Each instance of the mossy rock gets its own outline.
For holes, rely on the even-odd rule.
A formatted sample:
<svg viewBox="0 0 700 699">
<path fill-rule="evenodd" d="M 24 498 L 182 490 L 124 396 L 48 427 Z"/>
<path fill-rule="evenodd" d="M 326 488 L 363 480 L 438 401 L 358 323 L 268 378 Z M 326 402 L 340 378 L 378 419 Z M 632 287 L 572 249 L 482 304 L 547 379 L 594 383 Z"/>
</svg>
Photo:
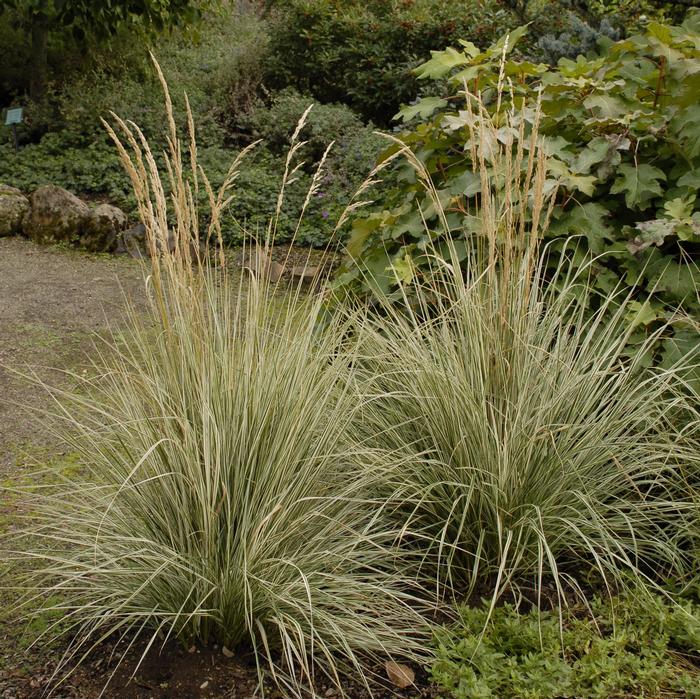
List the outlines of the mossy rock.
<svg viewBox="0 0 700 699">
<path fill-rule="evenodd" d="M 29 211 L 30 205 L 28 199 L 23 195 L 21 191 L 8 185 L 0 184 L 0 237 L 18 234 L 22 231 L 22 221 Z"/>
<path fill-rule="evenodd" d="M 28 237 L 36 242 L 44 244 L 61 242 L 70 243 L 78 243 L 88 221 L 90 211 L 87 205 L 77 197 L 63 188 L 53 185 L 46 185 L 38 188 L 30 196 L 29 200 L 31 208 L 23 219 L 23 233 Z"/>
</svg>

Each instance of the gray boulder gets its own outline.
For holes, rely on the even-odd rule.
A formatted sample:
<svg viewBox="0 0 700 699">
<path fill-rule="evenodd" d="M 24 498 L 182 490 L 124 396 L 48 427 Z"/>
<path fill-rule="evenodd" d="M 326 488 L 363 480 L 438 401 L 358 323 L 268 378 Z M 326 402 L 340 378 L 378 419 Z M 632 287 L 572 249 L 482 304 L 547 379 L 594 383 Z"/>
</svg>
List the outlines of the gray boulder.
<svg viewBox="0 0 700 699">
<path fill-rule="evenodd" d="M 86 204 L 71 193 L 60 187 L 52 185 L 48 185 L 37 188 L 29 197 L 30 209 L 24 217 L 23 222 L 23 233 L 37 243 L 52 243 L 57 242 L 78 243 L 89 217 L 90 211 Z"/>
<path fill-rule="evenodd" d="M 80 245 L 87 250 L 93 252 L 114 252 L 117 247 L 119 234 L 126 229 L 128 222 L 127 216 L 120 208 L 107 204 L 101 204 L 90 211 L 84 223 L 80 240 Z"/>
<path fill-rule="evenodd" d="M 286 268 L 278 262 L 272 259 L 269 249 L 263 246 L 258 245 L 244 251 L 241 263 L 243 267 L 247 269 L 257 278 L 265 278 L 274 283 L 278 282 L 286 272 Z"/>
<path fill-rule="evenodd" d="M 0 237 L 18 234 L 22 232 L 22 222 L 30 207 L 29 200 L 23 195 L 21 191 L 8 185 L 0 184 Z"/>
<path fill-rule="evenodd" d="M 293 266 L 290 271 L 290 279 L 294 282 L 300 282 L 304 284 L 314 285 L 319 279 L 321 270 L 319 267 L 313 266 L 299 265 L 301 266 Z"/>
<path fill-rule="evenodd" d="M 147 254 L 146 228 L 143 223 L 139 223 L 123 232 L 119 233 L 117 242 L 116 253 L 121 254 L 127 254 L 134 258 L 139 259 L 145 258 Z"/>
<path fill-rule="evenodd" d="M 148 243 L 146 226 L 141 222 L 125 231 L 119 233 L 117 246 L 115 252 L 118 254 L 127 254 L 136 259 L 144 259 L 150 257 L 151 253 L 151 249 Z M 193 263 L 200 261 L 205 256 L 206 252 L 201 243 L 191 243 L 189 247 L 190 258 Z M 174 253 L 176 246 L 175 239 L 171 231 L 168 235 L 167 249 L 167 253 Z"/>
</svg>

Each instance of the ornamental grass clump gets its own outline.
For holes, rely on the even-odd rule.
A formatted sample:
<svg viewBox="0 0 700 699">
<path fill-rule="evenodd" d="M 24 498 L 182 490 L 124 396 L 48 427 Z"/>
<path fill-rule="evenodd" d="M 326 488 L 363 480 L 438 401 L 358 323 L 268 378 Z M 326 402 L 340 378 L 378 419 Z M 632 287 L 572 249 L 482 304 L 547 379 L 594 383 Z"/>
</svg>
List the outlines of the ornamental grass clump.
<svg viewBox="0 0 700 699">
<path fill-rule="evenodd" d="M 168 99 L 169 151 L 165 156 L 168 196 L 154 157 L 137 125 L 120 121 L 111 133 L 134 187 L 152 253 L 148 281 L 150 309 L 145 318 L 133 310 L 126 331 L 101 349 L 95 378 L 86 380 L 75 394 L 56 393 L 58 411 L 68 429 L 68 438 L 85 466 L 80 473 L 39 494 L 33 492 L 24 557 L 35 561 L 26 587 L 63 618 L 45 634 L 63 633 L 69 646 L 56 678 L 61 678 L 105 638 L 116 639 L 124 648 L 157 649 L 168 640 L 253 648 L 259 668 L 289 696 L 312 694 L 319 683 L 334 685 L 343 696 L 346 676 L 369 687 L 373 671 L 388 659 L 415 658 L 424 653 L 425 629 L 410 587 L 398 572 L 404 565 L 392 531 L 375 496 L 380 475 L 345 436 L 359 406 L 350 381 L 354 359 L 345 321 L 338 317 L 318 328 L 322 297 L 284 291 L 266 280 L 265 264 L 238 281 L 227 272 L 222 250 L 214 245 L 220 236 L 219 218 L 241 163 L 237 160 L 220 192 L 214 192 L 198 165 L 191 115 L 188 153 L 184 155 Z M 208 190 L 213 217 L 200 251 L 196 189 Z M 294 144 L 281 188 L 293 176 Z M 267 233 L 268 244 L 274 236 L 274 220 Z"/>
<path fill-rule="evenodd" d="M 498 598 L 504 591 L 540 603 L 562 601 L 571 590 L 580 592 L 593 579 L 612 588 L 630 576 L 654 583 L 670 572 L 682 573 L 690 562 L 688 541 L 696 535 L 696 509 L 689 486 L 700 462 L 697 424 L 683 418 L 692 413 L 683 369 L 693 358 L 684 356 L 674 368 L 648 369 L 648 351 L 667 327 L 650 334 L 637 346 L 628 344 L 641 305 L 623 294 L 593 299 L 588 276 L 595 274 L 595 259 L 575 270 L 566 260 L 578 254 L 572 241 L 554 273 L 547 267 L 547 250 L 540 245 L 556 183 L 547 179 L 546 157 L 537 134 L 539 107 L 498 111 L 490 117 L 479 98 L 468 94 L 466 119 L 472 126 L 468 149 L 481 185 L 477 207 L 463 212 L 464 234 L 440 249 L 425 245 L 430 271 L 422 275 L 406 258 L 397 261 L 395 271 L 403 304 L 393 296 L 380 305 L 384 314 L 361 332 L 364 375 L 359 388 L 365 397 L 357 427 L 361 440 L 373 440 L 384 456 L 393 485 L 387 492 L 406 543 L 423 555 L 423 572 L 444 592 L 464 597 L 476 592 Z M 397 156 L 409 161 L 448 231 L 444 193 L 436 190 L 420 158 L 397 140 Z M 426 240 L 442 235 L 426 228 Z"/>
</svg>

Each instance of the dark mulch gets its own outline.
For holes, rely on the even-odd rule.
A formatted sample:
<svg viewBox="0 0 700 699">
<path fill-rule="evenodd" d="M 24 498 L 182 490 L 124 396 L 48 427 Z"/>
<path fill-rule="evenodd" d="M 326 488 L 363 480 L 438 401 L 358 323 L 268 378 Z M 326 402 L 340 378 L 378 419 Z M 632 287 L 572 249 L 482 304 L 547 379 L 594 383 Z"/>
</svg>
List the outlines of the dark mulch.
<svg viewBox="0 0 700 699">
<path fill-rule="evenodd" d="M 252 654 L 243 652 L 233 654 L 215 645 L 211 647 L 193 646 L 187 649 L 175 642 L 169 642 L 163 647 L 152 648 L 142 661 L 141 656 L 145 648 L 145 641 L 136 643 L 126 653 L 119 649 L 123 646 L 106 641 L 93 651 L 87 660 L 62 682 L 53 679 L 55 660 L 34 668 L 29 675 L 25 669 L 0 674 L 0 698 L 5 699 L 37 699 L 48 696 L 58 699 L 93 699 L 101 696 L 120 699 L 235 699 L 260 696 L 256 667 Z M 391 686 L 378 684 L 373 688 L 372 696 L 381 699 L 392 697 L 422 699 L 431 699 L 437 696 L 436 689 L 430 684 L 425 669 L 414 667 L 416 675 L 415 686 L 402 690 Z M 364 686 L 350 682 L 345 687 L 347 694 L 354 699 L 369 699 L 370 695 Z M 317 691 L 322 696 L 331 698 L 340 696 L 338 689 L 320 681 Z M 286 693 L 266 682 L 264 695 L 272 699 L 286 699 Z M 377 667 L 377 675 L 382 676 L 383 670 Z"/>
</svg>

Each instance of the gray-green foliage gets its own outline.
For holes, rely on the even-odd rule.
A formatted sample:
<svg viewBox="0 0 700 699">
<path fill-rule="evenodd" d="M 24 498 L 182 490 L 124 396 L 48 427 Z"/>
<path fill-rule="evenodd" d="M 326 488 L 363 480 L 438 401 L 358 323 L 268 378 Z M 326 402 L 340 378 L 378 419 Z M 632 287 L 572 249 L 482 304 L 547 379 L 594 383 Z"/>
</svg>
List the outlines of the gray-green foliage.
<svg viewBox="0 0 700 699">
<path fill-rule="evenodd" d="M 620 30 L 612 25 L 607 18 L 603 18 L 596 26 L 588 23 L 573 13 L 564 11 L 567 21 L 560 32 L 545 34 L 538 39 L 537 46 L 542 53 L 542 57 L 551 65 L 556 65 L 561 58 L 569 58 L 574 59 L 579 55 L 585 55 L 595 50 L 601 40 L 618 40 L 621 34 Z"/>
</svg>

